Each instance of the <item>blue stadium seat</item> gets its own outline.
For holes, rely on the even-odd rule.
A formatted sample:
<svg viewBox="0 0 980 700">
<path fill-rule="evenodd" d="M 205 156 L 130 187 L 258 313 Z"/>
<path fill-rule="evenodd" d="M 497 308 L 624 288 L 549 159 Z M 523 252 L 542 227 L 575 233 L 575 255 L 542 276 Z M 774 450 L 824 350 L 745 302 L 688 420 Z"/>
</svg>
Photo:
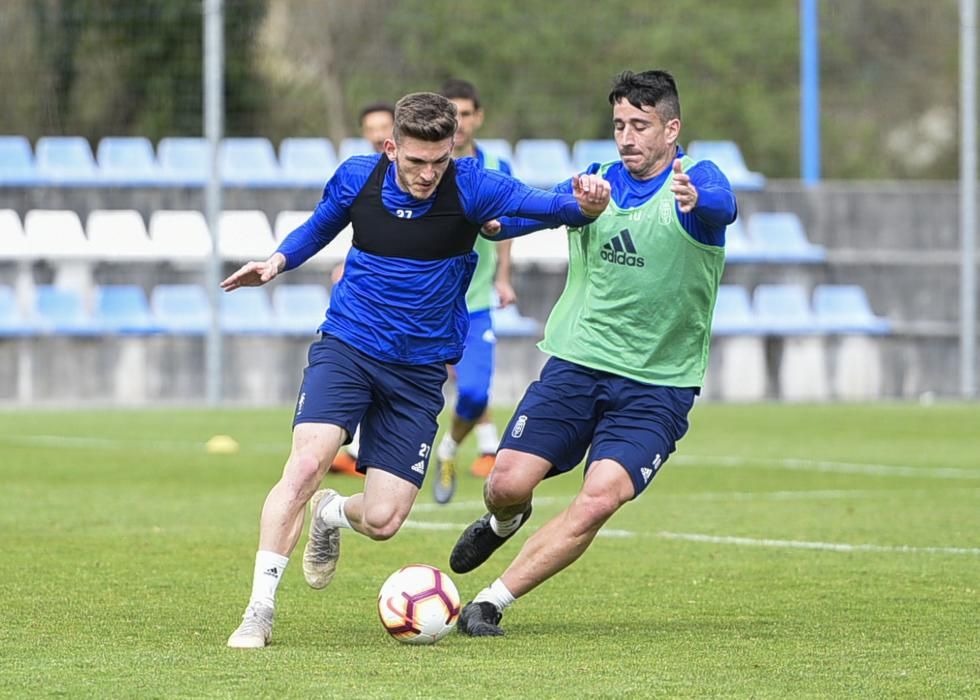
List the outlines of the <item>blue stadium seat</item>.
<svg viewBox="0 0 980 700">
<path fill-rule="evenodd" d="M 542 324 L 534 318 L 523 316 L 515 303 L 502 308 L 491 308 L 491 314 L 492 322 L 495 335 L 499 337 L 539 337 L 542 329 Z"/>
<path fill-rule="evenodd" d="M 619 155 L 615 140 L 611 139 L 599 139 L 597 140 L 579 140 L 574 143 L 572 149 L 572 161 L 576 172 L 582 172 L 593 163 L 605 163 L 619 160 Z"/>
<path fill-rule="evenodd" d="M 278 285 L 273 291 L 273 305 L 277 326 L 283 333 L 299 335 L 313 335 L 324 319 L 329 300 L 329 296 L 324 286 L 314 284 Z"/>
<path fill-rule="evenodd" d="M 207 297 L 202 286 L 195 285 L 159 285 L 151 292 L 151 306 L 155 322 L 168 333 L 184 335 L 204 335 L 210 327 L 210 311 Z"/>
<path fill-rule="evenodd" d="M 686 150 L 687 155 L 696 160 L 708 160 L 714 162 L 726 176 L 734 189 L 755 190 L 760 190 L 765 187 L 766 179 L 762 174 L 748 170 L 740 149 L 735 142 L 728 140 L 696 140 L 691 142 Z"/>
<path fill-rule="evenodd" d="M 826 251 L 822 246 L 811 244 L 808 240 L 801 221 L 794 212 L 758 212 L 750 216 L 748 223 L 749 236 L 754 246 L 766 262 L 779 263 L 818 263 L 826 260 Z"/>
<path fill-rule="evenodd" d="M 109 285 L 96 288 L 95 317 L 107 333 L 132 334 L 140 335 L 160 332 L 162 328 L 153 320 L 145 293 L 141 287 L 133 285 Z"/>
<path fill-rule="evenodd" d="M 88 185 L 97 184 L 100 178 L 90 146 L 87 140 L 81 137 L 68 137 L 54 136 L 40 138 L 36 144 L 36 159 L 38 176 L 42 182 L 63 185 Z"/>
<path fill-rule="evenodd" d="M 219 158 L 222 178 L 225 183 L 235 186 L 248 187 L 273 187 L 282 185 L 281 172 L 274 149 L 270 141 L 263 137 L 237 138 L 239 137 L 225 138 L 219 146 Z"/>
<path fill-rule="evenodd" d="M 34 324 L 20 312 L 17 302 L 16 297 L 11 287 L 4 285 L 0 287 L 0 337 L 21 336 L 32 334 L 35 330 Z"/>
<path fill-rule="evenodd" d="M 17 135 L 0 136 L 0 186 L 18 186 L 35 184 L 38 180 L 36 166 L 30 143 L 26 137 Z"/>
<path fill-rule="evenodd" d="M 221 322 L 222 328 L 225 332 L 237 334 L 271 334 L 278 330 L 274 322 L 268 295 L 264 289 L 257 287 L 242 287 L 230 293 L 221 293 Z"/>
<path fill-rule="evenodd" d="M 733 263 L 747 263 L 764 261 L 764 257 L 746 232 L 746 228 L 740 216 L 727 227 L 725 236 L 726 262 Z"/>
<path fill-rule="evenodd" d="M 156 160 L 151 142 L 146 137 L 103 137 L 97 147 L 96 156 L 103 180 L 107 184 L 130 186 L 143 186 L 160 184 L 162 176 L 160 168 Z"/>
<path fill-rule="evenodd" d="M 773 335 L 804 335 L 819 334 L 824 331 L 811 310 L 807 294 L 802 286 L 794 284 L 763 284 L 756 287 L 753 296 L 753 307 L 760 330 Z"/>
<path fill-rule="evenodd" d="M 204 184 L 207 178 L 209 170 L 208 153 L 208 141 L 201 137 L 165 137 L 158 143 L 158 159 L 162 175 L 167 183 L 179 186 L 200 186 Z"/>
<path fill-rule="evenodd" d="M 36 286 L 35 313 L 40 327 L 49 332 L 62 335 L 95 335 L 101 333 L 103 329 L 87 312 L 80 296 L 76 291 L 47 285 Z"/>
<path fill-rule="evenodd" d="M 332 143 L 326 138 L 286 138 L 280 143 L 279 158 L 284 182 L 292 185 L 322 187 L 337 168 L 337 155 Z"/>
<path fill-rule="evenodd" d="M 357 137 L 347 137 L 341 141 L 338 152 L 338 158 L 340 163 L 355 155 L 370 155 L 375 153 L 374 149 L 370 142 L 363 138 Z"/>
<path fill-rule="evenodd" d="M 532 186 L 542 188 L 549 188 L 573 175 L 574 171 L 567 144 L 560 139 L 525 139 L 517 142 L 515 149 L 515 174 L 519 179 Z"/>
<path fill-rule="evenodd" d="M 887 320 L 876 315 L 873 311 L 863 288 L 856 285 L 818 285 L 814 290 L 813 305 L 818 323 L 827 333 L 844 334 L 867 334 L 878 335 L 890 333 L 890 325 Z"/>
<path fill-rule="evenodd" d="M 717 335 L 738 335 L 760 333 L 760 327 L 755 318 L 750 302 L 747 290 L 743 287 L 735 285 L 720 285 L 713 315 L 712 332 Z"/>
<path fill-rule="evenodd" d="M 513 150 L 509 141 L 505 139 L 489 139 L 480 138 L 477 142 L 478 147 L 485 152 L 496 156 L 506 161 L 513 167 L 514 161 Z"/>
</svg>

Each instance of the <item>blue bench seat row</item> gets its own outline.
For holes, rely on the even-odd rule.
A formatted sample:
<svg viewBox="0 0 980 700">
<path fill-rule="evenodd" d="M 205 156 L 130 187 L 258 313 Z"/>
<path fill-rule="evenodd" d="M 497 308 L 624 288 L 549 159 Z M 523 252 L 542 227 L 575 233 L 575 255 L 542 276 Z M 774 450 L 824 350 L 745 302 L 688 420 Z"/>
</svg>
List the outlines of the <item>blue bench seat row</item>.
<svg viewBox="0 0 980 700">
<path fill-rule="evenodd" d="M 156 147 L 145 137 L 102 137 L 94 153 L 86 139 L 76 136 L 51 136 L 39 138 L 32 152 L 30 141 L 22 135 L 0 136 L 0 186 L 203 186 L 209 173 L 209 152 L 207 140 L 201 137 L 165 137 Z M 362 138 L 344 138 L 337 147 L 327 138 L 286 138 L 280 143 L 278 154 L 271 141 L 263 137 L 228 137 L 219 144 L 218 167 L 224 182 L 229 186 L 258 187 L 322 186 L 340 163 L 350 156 L 373 152 L 369 143 Z M 605 162 L 619 158 L 613 139 L 577 140 L 571 148 L 560 139 L 522 139 L 512 145 L 504 139 L 487 139 L 480 142 L 486 150 L 510 161 L 517 176 L 535 187 L 549 187 L 596 162 Z M 747 169 L 737 144 L 729 141 L 692 141 L 690 155 L 715 160 L 737 188 L 760 189 L 766 178 Z"/>
<path fill-rule="evenodd" d="M 717 299 L 712 330 L 715 335 L 810 335 L 845 334 L 882 335 L 891 331 L 889 321 L 874 314 L 863 288 L 856 285 L 817 285 L 813 291 L 812 300 L 803 286 L 794 284 L 763 284 L 757 286 L 751 296 L 745 288 L 737 285 L 721 285 Z"/>
<path fill-rule="evenodd" d="M 73 290 L 46 285 L 36 287 L 33 307 L 29 313 L 23 314 L 10 287 L 0 285 L 0 336 L 28 336 L 49 334 L 78 336 L 167 334 L 199 336 L 207 333 L 210 327 L 209 304 L 205 287 L 189 284 L 155 286 L 149 300 L 141 287 L 132 285 L 109 285 L 96 288 L 91 311 L 87 308 L 80 294 Z M 230 334 L 287 335 L 313 335 L 323 320 L 329 299 L 325 286 L 312 284 L 279 284 L 269 292 L 262 288 L 241 288 L 232 293 L 221 293 L 221 329 Z M 536 336 L 541 326 L 535 320 L 522 317 L 512 305 L 494 317 L 500 336 Z"/>
</svg>

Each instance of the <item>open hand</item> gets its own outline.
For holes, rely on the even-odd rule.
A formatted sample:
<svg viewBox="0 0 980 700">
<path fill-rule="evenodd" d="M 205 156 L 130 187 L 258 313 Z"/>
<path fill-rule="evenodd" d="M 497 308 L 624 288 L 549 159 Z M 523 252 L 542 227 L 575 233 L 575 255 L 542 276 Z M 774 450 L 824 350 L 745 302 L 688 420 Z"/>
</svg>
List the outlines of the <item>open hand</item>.
<svg viewBox="0 0 980 700">
<path fill-rule="evenodd" d="M 274 279 L 285 265 L 285 257 L 280 253 L 276 253 L 264 262 L 252 261 L 247 263 L 219 284 L 226 293 L 245 286 L 260 286 Z"/>
<path fill-rule="evenodd" d="M 670 188 L 674 195 L 679 207 L 680 211 L 684 213 L 689 213 L 696 207 L 698 199 L 698 191 L 691 181 L 689 176 L 683 172 L 680 158 L 673 161 L 673 180 Z"/>
</svg>

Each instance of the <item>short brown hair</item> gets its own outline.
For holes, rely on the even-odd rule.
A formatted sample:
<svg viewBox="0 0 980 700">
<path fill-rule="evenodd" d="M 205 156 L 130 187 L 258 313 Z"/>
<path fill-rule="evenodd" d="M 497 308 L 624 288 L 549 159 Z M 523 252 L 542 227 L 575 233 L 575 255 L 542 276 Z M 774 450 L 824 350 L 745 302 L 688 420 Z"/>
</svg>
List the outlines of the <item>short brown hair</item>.
<svg viewBox="0 0 980 700">
<path fill-rule="evenodd" d="M 406 136 L 429 142 L 437 142 L 453 137 L 457 128 L 457 108 L 450 100 L 438 94 L 427 92 L 420 92 L 406 95 L 396 102 L 393 135 L 394 139 L 397 143 L 401 137 Z"/>
</svg>

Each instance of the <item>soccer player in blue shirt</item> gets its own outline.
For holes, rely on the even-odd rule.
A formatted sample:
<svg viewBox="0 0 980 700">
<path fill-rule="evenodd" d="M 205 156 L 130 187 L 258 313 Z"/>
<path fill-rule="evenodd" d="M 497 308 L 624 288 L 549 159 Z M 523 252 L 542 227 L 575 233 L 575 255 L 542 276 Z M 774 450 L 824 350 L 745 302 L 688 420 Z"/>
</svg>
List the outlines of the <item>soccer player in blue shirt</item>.
<svg viewBox="0 0 980 700">
<path fill-rule="evenodd" d="M 385 154 L 352 157 L 343 163 L 325 187 L 323 198 L 309 220 L 289 235 L 267 261 L 247 263 L 221 283 L 224 290 L 266 284 L 282 272 L 293 269 L 324 247 L 350 222 L 353 227 L 353 244 L 347 257 L 344 276 L 333 291 L 320 339 L 312 344 L 296 408 L 291 451 L 280 479 L 268 494 L 262 512 L 251 596 L 241 624 L 227 641 L 232 648 L 266 647 L 271 638 L 276 590 L 291 553 L 300 537 L 307 502 L 311 507 L 311 528 L 303 559 L 304 578 L 314 588 L 324 588 L 333 578 L 339 556 L 340 530 L 347 527 L 377 541 L 392 538 L 407 517 L 424 478 L 443 403 L 442 387 L 447 375 L 446 365 L 461 357 L 468 321 L 465 293 L 476 264 L 474 244 L 482 223 L 506 215 L 530 217 L 550 225 L 582 226 L 596 219 L 609 201 L 609 184 L 596 174 L 577 177 L 571 194 L 537 191 L 506 175 L 479 167 L 474 159 L 452 160 L 457 110 L 450 100 L 432 93 L 413 93 L 397 102 L 393 138 L 385 141 Z M 366 473 L 363 492 L 345 498 L 331 489 L 316 491 L 334 456 L 359 424 L 363 435 L 358 470 Z"/>
</svg>

